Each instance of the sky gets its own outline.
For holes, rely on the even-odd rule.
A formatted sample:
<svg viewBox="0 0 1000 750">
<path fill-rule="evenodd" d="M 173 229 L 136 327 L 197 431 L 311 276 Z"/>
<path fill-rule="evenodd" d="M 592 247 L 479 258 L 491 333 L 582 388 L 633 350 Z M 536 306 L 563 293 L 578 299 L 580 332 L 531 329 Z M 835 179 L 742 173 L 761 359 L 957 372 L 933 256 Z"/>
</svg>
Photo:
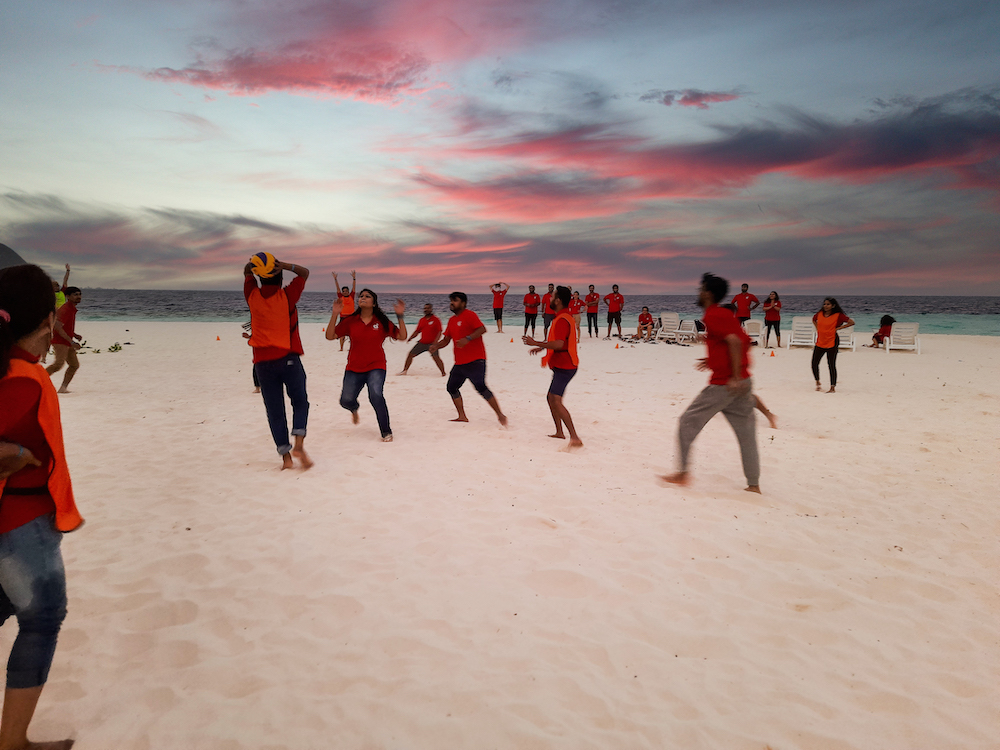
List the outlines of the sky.
<svg viewBox="0 0 1000 750">
<path fill-rule="evenodd" d="M 223 0 L 18 0 L 5 4 L 0 32 L 0 242 L 56 274 L 68 262 L 80 287 L 238 289 L 247 257 L 262 250 L 311 269 L 310 290 L 333 289 L 332 270 L 375 289 L 395 291 L 484 291 L 489 283 L 620 286 L 624 294 L 689 293 L 707 270 L 763 293 L 1000 295 L 1000 3 L 986 1 L 720 0 L 381 0 L 350 2 Z"/>
</svg>

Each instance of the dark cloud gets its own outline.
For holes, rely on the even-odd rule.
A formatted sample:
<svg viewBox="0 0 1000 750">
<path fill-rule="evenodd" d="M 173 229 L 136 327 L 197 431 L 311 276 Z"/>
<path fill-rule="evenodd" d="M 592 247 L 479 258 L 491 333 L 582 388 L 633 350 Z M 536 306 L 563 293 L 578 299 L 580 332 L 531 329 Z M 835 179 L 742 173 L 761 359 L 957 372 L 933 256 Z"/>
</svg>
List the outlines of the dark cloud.
<svg viewBox="0 0 1000 750">
<path fill-rule="evenodd" d="M 686 89 L 682 90 L 652 90 L 640 96 L 639 100 L 646 102 L 654 101 L 669 106 L 676 104 L 681 106 L 694 107 L 701 109 L 708 109 L 710 104 L 732 101 L 739 98 L 743 95 L 737 91 L 723 92 L 712 92 L 693 89 Z"/>
</svg>

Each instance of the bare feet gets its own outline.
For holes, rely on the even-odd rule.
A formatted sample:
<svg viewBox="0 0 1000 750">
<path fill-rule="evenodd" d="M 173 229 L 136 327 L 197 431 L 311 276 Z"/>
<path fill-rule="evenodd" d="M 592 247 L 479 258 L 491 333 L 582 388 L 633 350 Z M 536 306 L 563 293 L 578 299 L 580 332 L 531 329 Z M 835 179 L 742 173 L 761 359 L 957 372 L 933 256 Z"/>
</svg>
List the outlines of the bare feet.
<svg viewBox="0 0 1000 750">
<path fill-rule="evenodd" d="M 759 485 L 750 485 L 745 488 L 745 491 L 754 493 L 761 494 L 761 490 Z"/>
<path fill-rule="evenodd" d="M 386 443 L 393 442 L 393 437 L 391 434 L 381 438 L 381 442 Z"/>
<path fill-rule="evenodd" d="M 287 453 L 282 456 L 282 465 L 281 470 L 293 469 L 293 462 L 290 453 Z"/>
<path fill-rule="evenodd" d="M 560 432 L 561 433 L 557 433 L 548 435 L 548 437 L 552 438 L 561 439 L 565 439 L 565 435 Z"/>
<path fill-rule="evenodd" d="M 57 392 L 57 393 L 62 394 L 66 394 L 70 393 L 70 392 L 67 388 L 63 387 L 61 387 Z"/>
<path fill-rule="evenodd" d="M 352 411 L 351 414 L 352 423 L 356 425 L 359 424 L 359 415 L 357 411 Z"/>
<path fill-rule="evenodd" d="M 302 447 L 292 448 L 291 455 L 299 461 L 303 470 L 311 469 L 314 464 Z"/>
<path fill-rule="evenodd" d="M 826 392 L 829 393 L 835 393 L 835 387 L 831 386 L 831 388 Z"/>
<path fill-rule="evenodd" d="M 567 447 L 568 450 L 572 451 L 579 448 L 583 447 L 583 442 L 578 438 L 572 438 L 569 443 Z"/>
<path fill-rule="evenodd" d="M 506 416 L 502 414 L 498 414 L 498 420 L 501 426 L 506 428 L 508 424 L 508 420 Z"/>
<path fill-rule="evenodd" d="M 405 369 L 396 374 L 398 375 L 396 376 L 402 376 L 407 375 L 407 369 L 406 371 Z"/>
<path fill-rule="evenodd" d="M 689 479 L 688 472 L 684 471 L 680 471 L 670 475 L 660 475 L 659 478 L 662 482 L 683 486 L 687 486 L 689 483 Z"/>
<path fill-rule="evenodd" d="M 452 422 L 467 422 L 469 421 L 467 417 L 458 417 L 453 419 L 449 420 Z"/>
<path fill-rule="evenodd" d="M 777 423 L 776 416 L 770 412 L 766 412 L 765 415 L 772 429 L 777 429 Z"/>
<path fill-rule="evenodd" d="M 253 392 L 255 394 L 259 394 L 261 391 L 259 387 L 256 387 Z"/>
<path fill-rule="evenodd" d="M 815 389 L 817 392 L 821 392 L 822 390 L 821 382 L 817 381 Z"/>
</svg>

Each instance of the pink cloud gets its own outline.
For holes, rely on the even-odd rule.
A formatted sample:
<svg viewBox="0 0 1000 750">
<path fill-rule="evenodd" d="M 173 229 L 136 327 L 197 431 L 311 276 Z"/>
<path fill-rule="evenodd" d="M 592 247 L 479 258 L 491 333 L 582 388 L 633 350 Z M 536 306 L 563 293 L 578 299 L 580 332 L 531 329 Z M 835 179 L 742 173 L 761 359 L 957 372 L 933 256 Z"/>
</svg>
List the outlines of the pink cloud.
<svg viewBox="0 0 1000 750">
<path fill-rule="evenodd" d="M 693 89 L 686 89 L 682 90 L 671 90 L 667 91 L 655 90 L 649 92 L 640 97 L 640 101 L 656 101 L 670 107 L 675 103 L 681 106 L 692 107 L 703 109 L 708 109 L 710 104 L 732 101 L 740 98 L 741 94 L 734 92 L 712 92 Z"/>
</svg>

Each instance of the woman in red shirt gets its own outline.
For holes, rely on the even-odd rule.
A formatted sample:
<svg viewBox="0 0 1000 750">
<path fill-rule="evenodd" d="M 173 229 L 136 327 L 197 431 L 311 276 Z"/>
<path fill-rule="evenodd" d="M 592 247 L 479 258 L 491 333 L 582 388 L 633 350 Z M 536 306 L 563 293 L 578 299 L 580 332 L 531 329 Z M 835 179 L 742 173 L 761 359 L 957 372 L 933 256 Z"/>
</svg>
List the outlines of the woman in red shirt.
<svg viewBox="0 0 1000 750">
<path fill-rule="evenodd" d="M 816 383 L 816 391 L 822 391 L 819 372 L 819 364 L 823 356 L 826 355 L 830 374 L 831 386 L 828 393 L 834 393 L 837 380 L 836 361 L 839 344 L 839 338 L 836 332 L 840 329 L 855 325 L 854 321 L 845 314 L 835 298 L 828 297 L 824 299 L 821 310 L 813 316 L 813 323 L 817 333 L 817 337 L 812 359 L 812 370 Z"/>
<path fill-rule="evenodd" d="M 58 397 L 38 358 L 49 348 L 54 323 L 55 297 L 49 277 L 35 265 L 20 265 L 0 271 L 0 496 L 0 624 L 14 614 L 20 626 L 9 657 L 0 736 L 0 747 L 37 747 L 25 735 L 48 675 L 61 625 L 66 615 L 66 577 L 60 550 L 62 534 L 79 527 L 83 521 L 76 509 L 63 446 Z M 72 739 L 43 745 L 64 750 L 72 746 Z"/>
<path fill-rule="evenodd" d="M 762 306 L 765 313 L 764 321 L 766 329 L 764 347 L 767 348 L 769 340 L 769 336 L 772 329 L 774 330 L 777 340 L 777 346 L 780 350 L 780 312 L 782 305 L 777 291 L 772 291 Z"/>
<path fill-rule="evenodd" d="M 363 387 L 367 386 L 370 402 L 375 410 L 383 442 L 392 442 L 392 436 L 388 411 L 383 392 L 386 375 L 386 359 L 383 348 L 386 337 L 405 342 L 407 335 L 404 319 L 405 303 L 398 298 L 393 308 L 399 325 L 391 323 L 378 304 L 377 295 L 369 289 L 363 289 L 357 297 L 357 309 L 334 325 L 342 311 L 343 303 L 339 297 L 334 303 L 331 318 L 325 333 L 327 341 L 347 336 L 351 340 L 340 402 L 341 406 L 351 412 L 353 423 L 358 424 L 358 397 Z"/>
</svg>

